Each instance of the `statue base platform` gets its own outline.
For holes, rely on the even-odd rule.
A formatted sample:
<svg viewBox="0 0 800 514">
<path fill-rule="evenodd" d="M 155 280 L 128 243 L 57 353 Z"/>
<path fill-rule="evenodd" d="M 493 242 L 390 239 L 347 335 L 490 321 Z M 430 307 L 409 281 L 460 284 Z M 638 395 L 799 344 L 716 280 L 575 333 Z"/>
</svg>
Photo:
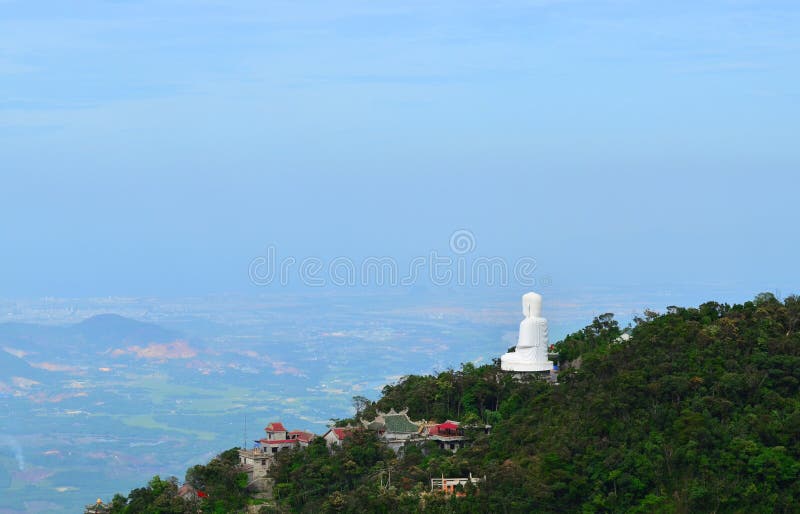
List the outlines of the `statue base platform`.
<svg viewBox="0 0 800 514">
<path fill-rule="evenodd" d="M 538 372 L 549 371 L 553 369 L 553 364 L 551 361 L 535 362 L 514 359 L 508 357 L 514 356 L 514 352 L 503 355 L 501 358 L 501 370 L 505 371 L 522 372 Z"/>
</svg>

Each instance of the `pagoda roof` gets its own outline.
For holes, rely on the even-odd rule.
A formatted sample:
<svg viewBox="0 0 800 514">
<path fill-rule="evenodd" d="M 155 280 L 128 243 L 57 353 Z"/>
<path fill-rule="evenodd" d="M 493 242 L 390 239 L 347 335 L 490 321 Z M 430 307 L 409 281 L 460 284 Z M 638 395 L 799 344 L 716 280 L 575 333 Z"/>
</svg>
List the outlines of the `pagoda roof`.
<svg viewBox="0 0 800 514">
<path fill-rule="evenodd" d="M 388 432 L 401 433 L 417 433 L 420 429 L 420 425 L 411 421 L 407 413 L 409 409 L 405 409 L 397 413 L 393 408 L 387 413 L 378 412 L 374 421 L 365 424 L 367 428 L 374 430 L 384 430 Z"/>
<path fill-rule="evenodd" d="M 459 428 L 459 424 L 449 421 L 434 426 L 440 430 L 456 430 Z"/>
<path fill-rule="evenodd" d="M 286 431 L 286 429 L 282 424 L 281 422 L 271 422 L 265 427 L 265 431 L 270 432 Z"/>
<path fill-rule="evenodd" d="M 461 428 L 457 422 L 449 421 L 431 426 L 428 430 L 428 434 L 432 436 L 441 436 L 448 437 L 459 436 L 462 434 L 460 432 Z"/>
</svg>

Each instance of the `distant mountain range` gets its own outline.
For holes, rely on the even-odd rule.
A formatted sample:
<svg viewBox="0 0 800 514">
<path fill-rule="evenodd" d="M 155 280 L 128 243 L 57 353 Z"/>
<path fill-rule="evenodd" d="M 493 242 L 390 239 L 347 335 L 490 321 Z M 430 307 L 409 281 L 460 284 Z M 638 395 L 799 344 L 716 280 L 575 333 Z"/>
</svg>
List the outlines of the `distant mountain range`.
<svg viewBox="0 0 800 514">
<path fill-rule="evenodd" d="M 114 314 L 101 314 L 72 325 L 56 326 L 25 323 L 0 323 L 0 347 L 10 347 L 24 352 L 45 355 L 55 350 L 61 355 L 79 353 L 83 354 L 103 352 L 116 348 L 129 346 L 171 342 L 181 337 L 180 333 L 166 329 L 155 324 L 139 321 Z"/>
</svg>

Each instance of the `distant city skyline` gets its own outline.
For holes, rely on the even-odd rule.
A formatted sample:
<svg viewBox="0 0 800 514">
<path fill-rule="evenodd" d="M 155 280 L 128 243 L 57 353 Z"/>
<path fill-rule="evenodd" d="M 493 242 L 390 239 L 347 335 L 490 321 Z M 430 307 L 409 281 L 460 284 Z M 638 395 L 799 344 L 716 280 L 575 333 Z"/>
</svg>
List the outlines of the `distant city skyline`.
<svg viewBox="0 0 800 514">
<path fill-rule="evenodd" d="M 800 167 L 798 82 L 800 7 L 794 2 L 503 1 L 490 4 L 446 1 L 385 4 L 365 2 L 133 1 L 28 2 L 0 0 L 0 240 L 4 253 L 0 274 L 0 298 L 201 295 L 219 293 L 273 293 L 305 284 L 254 285 L 250 266 L 272 246 L 284 257 L 353 260 L 387 257 L 405 265 L 417 256 L 446 251 L 453 231 L 468 230 L 478 238 L 474 256 L 535 260 L 537 272 L 561 288 L 690 288 L 698 298 L 707 290 L 728 290 L 743 298 L 762 290 L 799 293 L 796 195 Z"/>
</svg>

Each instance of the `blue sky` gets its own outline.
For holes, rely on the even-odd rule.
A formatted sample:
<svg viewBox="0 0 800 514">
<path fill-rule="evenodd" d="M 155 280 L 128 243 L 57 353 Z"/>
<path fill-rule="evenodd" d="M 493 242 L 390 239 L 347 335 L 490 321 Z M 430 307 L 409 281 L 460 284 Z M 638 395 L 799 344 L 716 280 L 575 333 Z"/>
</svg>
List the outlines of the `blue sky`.
<svg viewBox="0 0 800 514">
<path fill-rule="evenodd" d="M 468 229 L 477 237 L 476 254 L 512 259 L 529 255 L 553 283 L 579 287 L 721 285 L 742 291 L 800 291 L 797 199 L 800 167 L 800 6 L 795 2 L 747 1 L 671 2 L 617 1 L 375 2 L 170 1 L 42 2 L 0 0 L 0 248 L 0 297 L 116 295 L 181 295 L 231 291 L 260 292 L 248 279 L 248 264 L 273 244 L 282 255 L 332 257 L 392 256 L 400 260 L 446 248 L 453 230 Z"/>
</svg>

